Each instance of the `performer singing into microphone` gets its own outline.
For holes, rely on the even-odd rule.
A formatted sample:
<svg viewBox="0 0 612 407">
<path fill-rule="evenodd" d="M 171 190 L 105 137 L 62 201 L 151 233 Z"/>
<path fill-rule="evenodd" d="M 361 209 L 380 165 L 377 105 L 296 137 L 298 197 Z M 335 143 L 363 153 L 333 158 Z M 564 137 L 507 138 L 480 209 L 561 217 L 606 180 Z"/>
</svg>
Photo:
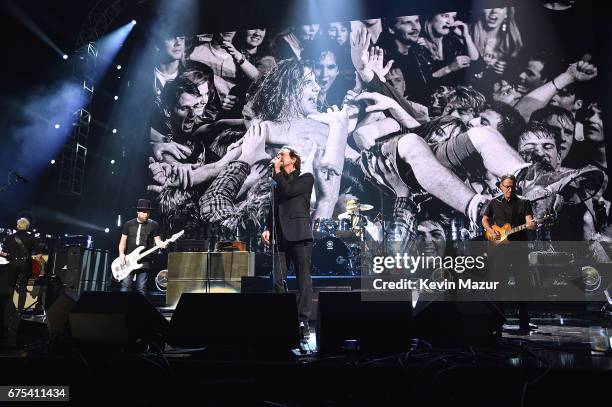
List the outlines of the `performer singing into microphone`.
<svg viewBox="0 0 612 407">
<path fill-rule="evenodd" d="M 268 216 L 262 238 L 266 244 L 274 244 L 275 253 L 274 258 L 274 288 L 276 292 L 286 292 L 286 275 L 288 267 L 293 263 L 298 285 L 297 303 L 302 338 L 307 338 L 310 334 L 308 324 L 312 300 L 312 285 L 310 273 L 312 248 L 312 234 L 310 224 L 310 201 L 314 183 L 314 176 L 309 173 L 300 174 L 301 158 L 293 147 L 283 146 L 276 157 L 272 160 L 273 168 L 273 179 L 276 183 L 274 190 L 274 203 Z"/>
</svg>

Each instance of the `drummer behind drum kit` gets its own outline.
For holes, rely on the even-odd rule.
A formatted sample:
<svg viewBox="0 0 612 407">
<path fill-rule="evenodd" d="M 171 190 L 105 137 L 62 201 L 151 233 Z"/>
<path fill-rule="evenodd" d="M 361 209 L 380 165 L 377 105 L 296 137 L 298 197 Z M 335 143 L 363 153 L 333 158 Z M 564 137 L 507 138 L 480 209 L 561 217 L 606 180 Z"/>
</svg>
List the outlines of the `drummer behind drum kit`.
<svg viewBox="0 0 612 407">
<path fill-rule="evenodd" d="M 358 199 L 349 199 L 346 204 L 346 212 L 342 213 L 335 219 L 315 219 L 313 226 L 313 234 L 315 238 L 312 255 L 312 275 L 335 276 L 355 276 L 361 274 L 361 243 L 365 241 L 368 218 L 360 212 L 373 209 L 373 205 L 359 204 Z"/>
</svg>

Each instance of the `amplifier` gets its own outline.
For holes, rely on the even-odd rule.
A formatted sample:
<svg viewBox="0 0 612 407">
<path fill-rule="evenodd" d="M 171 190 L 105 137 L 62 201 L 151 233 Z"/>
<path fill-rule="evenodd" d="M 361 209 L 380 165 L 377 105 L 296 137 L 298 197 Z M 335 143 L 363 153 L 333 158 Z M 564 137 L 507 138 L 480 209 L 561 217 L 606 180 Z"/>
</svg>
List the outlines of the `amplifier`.
<svg viewBox="0 0 612 407">
<path fill-rule="evenodd" d="M 207 240 L 199 239 L 180 239 L 173 243 L 175 252 L 207 252 L 210 245 Z"/>
<path fill-rule="evenodd" d="M 79 246 L 84 248 L 93 249 L 93 240 L 91 235 L 69 235 L 60 238 L 60 246 Z"/>
<path fill-rule="evenodd" d="M 251 252 L 173 252 L 168 254 L 168 279 L 166 295 L 166 303 L 175 306 L 183 292 L 205 292 L 218 291 L 239 292 L 242 277 L 255 276 L 255 253 Z"/>
<path fill-rule="evenodd" d="M 67 288 L 74 290 L 78 293 L 86 291 L 105 291 L 110 281 L 110 265 L 107 251 L 96 249 L 89 249 L 78 246 L 67 246 L 57 250 L 53 266 L 53 272 Z"/>
<path fill-rule="evenodd" d="M 224 252 L 245 251 L 246 251 L 246 243 L 239 241 L 221 241 L 216 243 L 216 251 Z"/>
<path fill-rule="evenodd" d="M 534 275 L 539 299 L 546 301 L 585 301 L 585 289 L 582 277 L 581 268 L 577 265 L 566 265 L 550 264 L 548 265 L 540 265 L 534 268 Z"/>
<path fill-rule="evenodd" d="M 41 312 L 45 304 L 45 297 L 47 285 L 45 278 L 29 278 L 27 282 L 26 291 L 26 295 L 24 309 L 31 311 Z M 18 291 L 16 288 L 13 293 L 13 301 L 16 308 L 18 307 Z"/>
<path fill-rule="evenodd" d="M 530 265 L 554 265 L 565 266 L 570 264 L 574 260 L 572 254 L 565 252 L 534 251 L 529 253 L 528 257 Z"/>
</svg>

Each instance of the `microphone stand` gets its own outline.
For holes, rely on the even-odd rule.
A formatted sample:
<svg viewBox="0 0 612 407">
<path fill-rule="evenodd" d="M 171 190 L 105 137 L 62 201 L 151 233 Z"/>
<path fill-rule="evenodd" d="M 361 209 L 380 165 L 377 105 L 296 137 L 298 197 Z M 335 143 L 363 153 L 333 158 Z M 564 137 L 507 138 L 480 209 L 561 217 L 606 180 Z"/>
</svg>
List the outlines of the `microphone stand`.
<svg viewBox="0 0 612 407">
<path fill-rule="evenodd" d="M 25 184 L 25 179 L 24 181 L 23 177 L 19 177 L 15 171 L 12 171 L 8 173 L 7 180 L 7 184 L 3 186 L 0 186 L 0 192 L 5 192 L 12 186 L 17 184 L 20 180 L 24 182 Z"/>
<path fill-rule="evenodd" d="M 271 245 L 272 271 L 271 279 L 272 281 L 272 291 L 275 292 L 275 282 L 277 270 L 276 270 L 275 247 L 273 246 L 277 245 L 276 232 L 276 224 L 275 201 L 275 189 L 276 183 L 272 177 L 274 172 L 274 168 L 273 165 L 271 169 L 270 182 L 271 186 L 270 190 L 272 223 L 271 232 Z M 278 254 L 278 246 L 276 251 Z"/>
<path fill-rule="evenodd" d="M 388 232 L 386 229 L 386 225 L 384 213 L 384 197 L 382 191 L 379 193 L 380 203 L 381 223 L 382 231 L 382 235 L 383 253 L 385 257 L 388 255 L 387 240 L 388 235 L 387 237 Z"/>
</svg>

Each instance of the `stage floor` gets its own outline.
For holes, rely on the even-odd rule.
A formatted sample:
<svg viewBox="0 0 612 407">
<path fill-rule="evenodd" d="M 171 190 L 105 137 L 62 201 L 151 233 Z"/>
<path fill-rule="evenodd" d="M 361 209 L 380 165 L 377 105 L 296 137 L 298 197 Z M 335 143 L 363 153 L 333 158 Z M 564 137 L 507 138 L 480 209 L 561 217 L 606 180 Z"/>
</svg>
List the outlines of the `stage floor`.
<svg viewBox="0 0 612 407">
<path fill-rule="evenodd" d="M 544 313 L 531 318 L 532 323 L 537 324 L 537 329 L 528 334 L 518 331 L 518 319 L 511 315 L 506 315 L 507 322 L 504 326 L 502 337 L 511 340 L 522 340 L 532 342 L 553 349 L 577 351 L 611 357 L 612 364 L 612 315 L 606 315 L 602 313 L 597 315 L 563 315 Z M 316 332 L 317 328 L 315 319 L 310 324 L 311 337 L 304 344 L 305 348 L 311 352 L 315 352 L 317 348 Z M 24 315 L 21 319 L 46 325 L 46 319 L 44 315 Z M 173 310 L 167 307 L 159 307 L 157 308 L 169 322 L 172 316 Z M 16 350 L 7 351 L 0 349 L 0 355 L 15 354 Z"/>
<path fill-rule="evenodd" d="M 37 316 L 23 325 L 38 325 L 41 338 L 30 337 L 31 346 L 18 350 L 0 350 L 0 362 L 14 385 L 55 384 L 70 385 L 71 400 L 78 400 L 75 405 L 91 405 L 91 401 L 114 403 L 119 400 L 137 405 L 181 405 L 216 406 L 277 405 L 376 406 L 417 404 L 421 406 L 451 405 L 476 407 L 491 406 L 590 405 L 609 396 L 609 384 L 612 379 L 612 324 L 609 316 L 564 316 L 544 314 L 531 320 L 540 327 L 530 335 L 517 335 L 517 320 L 510 315 L 500 342 L 487 347 L 433 348 L 420 347 L 417 351 L 391 355 L 320 355 L 316 354 L 316 320 L 311 324 L 311 337 L 305 345 L 306 352 L 295 352 L 280 359 L 262 357 L 246 358 L 233 354 L 226 358 L 199 352 L 166 348 L 162 354 L 154 351 L 138 354 L 114 351 L 101 353 L 80 351 L 72 347 L 51 346 L 44 339 L 44 319 Z M 162 310 L 166 318 L 171 318 L 170 310 Z M 129 382 L 130 386 L 116 384 Z"/>
</svg>

